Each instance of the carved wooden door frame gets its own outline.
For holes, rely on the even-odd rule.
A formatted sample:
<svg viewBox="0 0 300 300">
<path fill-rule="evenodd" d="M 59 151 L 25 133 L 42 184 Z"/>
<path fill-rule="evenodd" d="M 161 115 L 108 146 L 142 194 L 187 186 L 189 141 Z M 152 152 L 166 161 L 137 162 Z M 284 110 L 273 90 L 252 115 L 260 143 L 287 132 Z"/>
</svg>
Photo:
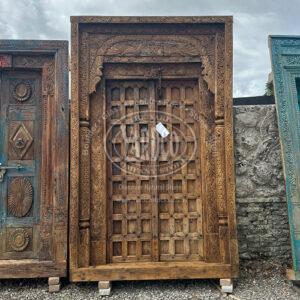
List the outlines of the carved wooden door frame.
<svg viewBox="0 0 300 300">
<path fill-rule="evenodd" d="M 161 279 L 174 278 L 229 278 L 236 277 L 238 273 L 238 258 L 235 213 L 235 189 L 232 123 L 232 17 L 72 17 L 72 68 L 71 149 L 70 228 L 69 248 L 70 252 L 70 277 L 72 281 L 101 280 Z M 95 266 L 89 263 L 81 265 L 79 261 L 90 262 L 90 247 L 105 251 L 102 241 L 106 238 L 106 222 L 100 218 L 98 227 L 91 233 L 91 216 L 95 207 L 91 208 L 91 195 L 97 186 L 91 184 L 92 174 L 105 173 L 104 145 L 97 145 L 103 150 L 98 155 L 98 164 L 92 162 L 90 138 L 93 134 L 91 120 L 90 102 L 97 89 L 101 85 L 105 64 L 114 64 L 185 63 L 200 63 L 202 75 L 208 90 L 213 96 L 215 104 L 214 119 L 216 155 L 215 159 L 216 185 L 216 206 L 218 210 L 218 234 L 229 234 L 229 254 L 225 264 L 205 263 L 198 264 L 183 262 L 165 264 L 161 262 L 126 264 L 108 264 L 104 261 Z M 97 181 L 98 187 L 97 198 L 106 198 L 106 181 Z M 91 244 L 91 235 L 98 235 L 94 244 Z M 173 274 L 168 273 L 171 266 L 176 268 Z M 150 35 L 148 27 L 153 28 Z M 149 33 L 144 33 L 145 28 Z"/>
<path fill-rule="evenodd" d="M 284 166 L 284 170 L 286 190 L 286 194 L 288 211 L 293 262 L 293 268 L 287 271 L 288 278 L 291 280 L 300 280 L 300 188 L 299 184 L 300 174 L 300 112 L 299 114 L 300 103 L 299 99 L 300 95 L 299 84 L 296 80 L 300 80 L 300 36 L 269 36 L 269 43 L 274 82 L 274 88 L 278 120 L 279 130 L 281 141 L 281 148 Z"/>
<path fill-rule="evenodd" d="M 41 179 L 40 210 L 39 217 L 41 246 L 45 251 L 40 251 L 39 259 L 21 259 L 17 261 L 0 260 L 0 278 L 22 278 L 45 277 L 64 277 L 67 273 L 67 239 L 68 213 L 68 193 L 69 123 L 68 74 L 68 41 L 0 40 L 0 70 L 35 70 L 41 72 L 42 84 L 42 124 L 44 137 L 42 139 L 42 157 L 40 181 Z"/>
</svg>

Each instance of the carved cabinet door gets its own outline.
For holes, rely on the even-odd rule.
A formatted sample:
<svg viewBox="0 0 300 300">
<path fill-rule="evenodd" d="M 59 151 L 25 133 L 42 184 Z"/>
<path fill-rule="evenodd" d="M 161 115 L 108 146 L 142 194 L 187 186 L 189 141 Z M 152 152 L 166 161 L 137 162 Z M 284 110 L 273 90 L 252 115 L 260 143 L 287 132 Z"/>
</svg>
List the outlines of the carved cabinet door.
<svg viewBox="0 0 300 300">
<path fill-rule="evenodd" d="M 0 41 L 0 192 L 0 278 L 60 277 L 66 274 L 68 171 L 68 67 L 67 69 L 68 47 L 67 42 L 35 41 Z"/>
<path fill-rule="evenodd" d="M 41 120 L 41 73 L 34 71 L 1 71 L 1 84 L 1 99 L 1 138 L 0 179 L 1 223 L 1 237 L 0 259 L 38 258 L 39 254 L 39 231 L 38 226 L 39 218 L 38 214 L 40 203 L 40 180 L 41 156 Z"/>
</svg>

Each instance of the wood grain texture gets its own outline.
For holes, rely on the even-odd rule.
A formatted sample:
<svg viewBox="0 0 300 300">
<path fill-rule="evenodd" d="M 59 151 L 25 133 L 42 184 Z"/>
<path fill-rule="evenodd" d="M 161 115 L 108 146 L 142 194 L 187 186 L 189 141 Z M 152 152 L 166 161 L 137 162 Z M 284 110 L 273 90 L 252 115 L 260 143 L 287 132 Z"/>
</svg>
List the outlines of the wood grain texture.
<svg viewBox="0 0 300 300">
<path fill-rule="evenodd" d="M 66 261 L 61 261 L 56 263 L 51 261 L 42 261 L 36 260 L 25 259 L 21 260 L 0 260 L 0 278 L 4 279 L 17 278 L 27 278 L 48 277 L 56 276 L 61 277 L 65 277 L 67 274 L 67 265 Z"/>
<path fill-rule="evenodd" d="M 1 99 L 0 162 L 5 166 L 12 167 L 17 164 L 21 165 L 20 169 L 12 168 L 8 169 L 0 186 L 1 217 L 0 222 L 1 226 L 0 253 L 0 278 L 66 276 L 68 208 L 68 198 L 69 122 L 68 77 L 68 41 L 44 41 L 0 40 L 0 48 L 2 53 L 11 56 L 12 65 L 0 68 Z M 5 191 L 8 184 L 8 196 Z"/>
<path fill-rule="evenodd" d="M 300 88 L 300 37 L 286 36 L 270 36 L 269 43 L 274 81 L 275 95 L 280 137 L 286 188 L 286 193 L 290 230 L 291 243 L 292 247 L 293 265 L 294 280 L 300 280 L 300 188 L 299 184 L 300 180 L 300 154 L 299 150 L 300 144 L 300 114 L 299 110 Z"/>
<path fill-rule="evenodd" d="M 121 280 L 156 280 L 179 279 L 190 279 L 213 278 L 222 278 L 226 277 L 235 278 L 237 275 L 232 273 L 230 265 L 222 264 L 209 264 L 193 262 L 158 262 L 145 263 L 118 263 L 99 266 L 92 268 L 84 268 L 78 269 L 70 274 L 70 281 L 91 281 L 108 280 L 114 281 Z"/>
<path fill-rule="evenodd" d="M 233 159 L 232 114 L 232 17 L 72 17 L 72 82 L 71 153 L 70 256 L 70 280 L 106 280 L 192 278 L 232 278 L 238 275 L 238 258 L 235 213 L 235 193 Z M 169 137 L 161 139 L 155 131 L 155 126 L 160 121 L 171 133 Z M 179 157 L 169 155 L 163 150 L 183 147 L 186 152 Z M 189 272 L 185 265 L 192 261 L 195 265 Z M 86 136 L 90 136 L 90 146 L 86 145 Z M 84 231 L 81 225 L 84 220 Z"/>
</svg>

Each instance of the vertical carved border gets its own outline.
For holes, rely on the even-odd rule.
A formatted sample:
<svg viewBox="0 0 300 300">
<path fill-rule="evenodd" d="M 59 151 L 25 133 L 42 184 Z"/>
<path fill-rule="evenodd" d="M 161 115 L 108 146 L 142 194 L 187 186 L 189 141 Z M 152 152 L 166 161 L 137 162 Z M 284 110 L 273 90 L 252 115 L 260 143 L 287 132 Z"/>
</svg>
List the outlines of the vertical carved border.
<svg viewBox="0 0 300 300">
<path fill-rule="evenodd" d="M 232 270 L 232 275 L 237 276 L 238 275 L 239 265 L 238 246 L 236 224 L 235 183 L 234 149 L 233 148 L 233 111 L 232 88 L 232 80 L 233 76 L 232 72 L 233 68 L 232 59 L 233 55 L 232 18 L 225 23 L 225 73 L 223 86 L 224 88 L 224 126 L 225 124 L 224 133 L 225 155 L 226 193 L 228 222 L 229 240 L 230 262 Z"/>
<path fill-rule="evenodd" d="M 79 213 L 79 173 L 79 155 L 80 147 L 79 134 L 80 136 L 79 127 L 79 92 L 78 88 L 79 80 L 79 72 L 78 68 L 79 58 L 79 25 L 76 23 L 71 23 L 71 75 L 72 79 L 71 84 L 71 97 L 72 101 L 71 110 L 71 137 L 70 144 L 71 148 L 70 155 L 70 204 L 69 215 L 70 219 L 69 234 L 69 245 L 70 257 L 69 255 L 70 270 L 77 269 L 78 267 L 78 238 L 79 233 L 78 229 Z"/>
</svg>

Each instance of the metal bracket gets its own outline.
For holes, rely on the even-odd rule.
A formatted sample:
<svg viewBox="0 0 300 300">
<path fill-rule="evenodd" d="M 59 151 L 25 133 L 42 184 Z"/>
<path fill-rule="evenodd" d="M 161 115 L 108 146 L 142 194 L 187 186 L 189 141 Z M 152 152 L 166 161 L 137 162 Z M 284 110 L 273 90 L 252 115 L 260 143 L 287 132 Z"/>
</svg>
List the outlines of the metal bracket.
<svg viewBox="0 0 300 300">
<path fill-rule="evenodd" d="M 2 183 L 4 179 L 4 176 L 6 172 L 6 169 L 0 169 L 0 183 Z"/>
<path fill-rule="evenodd" d="M 4 177 L 8 169 L 17 169 L 18 171 L 24 168 L 21 164 L 18 164 L 14 166 L 2 166 L 1 162 L 0 164 L 0 182 L 1 184 L 4 180 Z"/>
</svg>

